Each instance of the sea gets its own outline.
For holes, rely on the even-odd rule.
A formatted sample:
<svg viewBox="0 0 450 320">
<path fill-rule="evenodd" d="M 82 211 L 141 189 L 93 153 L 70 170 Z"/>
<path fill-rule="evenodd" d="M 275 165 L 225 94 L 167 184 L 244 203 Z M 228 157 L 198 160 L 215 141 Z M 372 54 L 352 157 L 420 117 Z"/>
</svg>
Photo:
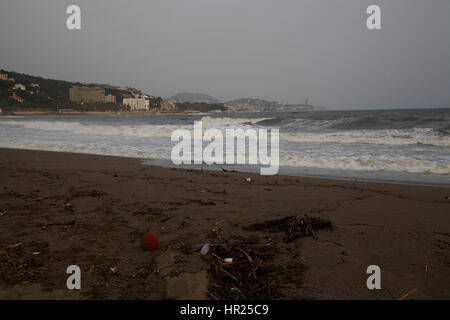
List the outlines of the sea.
<svg viewBox="0 0 450 320">
<path fill-rule="evenodd" d="M 177 142 L 171 141 L 172 132 L 177 129 L 192 130 L 194 121 L 202 121 L 203 129 L 214 128 L 224 131 L 231 128 L 279 129 L 280 137 L 279 149 L 280 165 L 279 174 L 316 177 L 426 185 L 450 187 L 450 109 L 363 110 L 328 110 L 318 111 L 209 113 L 195 114 L 152 114 L 64 115 L 0 116 L 0 147 L 22 149 L 55 151 L 140 158 L 144 164 L 176 167 L 171 160 L 171 150 Z M 203 165 L 182 165 L 186 168 L 259 172 L 258 168 L 251 165 Z"/>
</svg>

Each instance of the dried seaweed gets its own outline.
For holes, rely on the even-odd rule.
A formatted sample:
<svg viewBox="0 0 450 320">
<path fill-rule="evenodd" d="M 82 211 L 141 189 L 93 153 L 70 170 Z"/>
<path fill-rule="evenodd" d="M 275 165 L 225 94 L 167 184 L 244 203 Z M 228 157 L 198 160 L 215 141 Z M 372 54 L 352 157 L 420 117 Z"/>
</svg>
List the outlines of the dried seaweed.
<svg viewBox="0 0 450 320">
<path fill-rule="evenodd" d="M 209 284 L 207 293 L 212 300 L 244 300 L 277 299 L 281 298 L 283 290 L 299 288 L 306 266 L 295 260 L 293 264 L 284 264 L 278 261 L 281 246 L 272 242 L 263 242 L 257 238 L 253 240 L 249 238 L 233 243 L 224 241 L 220 244 L 210 245 L 210 249 L 205 259 L 210 263 L 209 274 Z M 322 218 L 297 215 L 252 225 L 243 229 L 251 231 L 280 232 L 285 232 L 284 242 L 290 242 L 302 237 L 309 236 L 317 238 L 316 231 L 322 229 L 332 230 L 331 221 Z"/>
<path fill-rule="evenodd" d="M 299 214 L 295 216 L 289 216 L 282 219 L 265 221 L 264 223 L 253 224 L 243 229 L 245 230 L 269 232 L 273 233 L 278 232 L 285 232 L 285 237 L 284 242 L 288 243 L 305 236 L 310 236 L 316 239 L 317 237 L 314 230 L 327 229 L 332 231 L 332 224 L 330 220 L 325 219 L 318 217 L 310 217 L 307 215 L 300 216 Z"/>
<path fill-rule="evenodd" d="M 208 295 L 215 300 L 245 300 L 276 299 L 281 297 L 281 289 L 286 288 L 296 288 L 299 284 L 305 267 L 301 265 L 294 266 L 276 265 L 274 258 L 276 256 L 277 248 L 266 244 L 248 243 L 239 242 L 234 244 L 223 244 L 211 247 L 207 260 L 211 265 L 209 269 L 209 278 Z M 233 258 L 233 262 L 226 262 L 225 258 Z M 246 247 L 245 251 L 242 247 Z"/>
</svg>

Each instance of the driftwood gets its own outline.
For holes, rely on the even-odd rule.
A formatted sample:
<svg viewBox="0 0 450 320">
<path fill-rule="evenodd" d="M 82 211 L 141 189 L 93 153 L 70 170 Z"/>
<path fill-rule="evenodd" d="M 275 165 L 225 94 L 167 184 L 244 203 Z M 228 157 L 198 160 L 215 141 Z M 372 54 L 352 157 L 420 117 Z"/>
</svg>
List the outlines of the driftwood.
<svg viewBox="0 0 450 320">
<path fill-rule="evenodd" d="M 398 299 L 399 300 L 404 300 L 409 296 L 419 290 L 417 289 L 419 288 L 414 288 Z"/>
<path fill-rule="evenodd" d="M 282 290 L 289 290 L 299 286 L 305 267 L 301 262 L 290 265 L 280 264 L 277 258 L 281 247 L 276 244 L 257 240 L 244 240 L 239 242 L 231 243 L 224 241 L 219 244 L 210 245 L 209 253 L 204 258 L 211 264 L 208 272 L 209 282 L 207 294 L 214 300 L 249 300 L 278 299 L 282 297 Z M 317 239 L 316 231 L 320 229 L 332 229 L 331 221 L 320 218 L 305 216 L 291 216 L 278 220 L 273 220 L 249 226 L 245 230 L 272 232 L 285 232 L 285 242 L 289 242 L 301 237 L 310 236 Z"/>
<path fill-rule="evenodd" d="M 279 250 L 274 246 L 269 246 L 265 243 L 245 242 L 240 242 L 235 244 L 225 244 L 212 246 L 206 258 L 211 266 L 208 271 L 209 277 L 208 294 L 212 299 L 219 300 L 236 300 L 275 299 L 280 298 L 280 289 L 297 287 L 304 269 L 303 265 L 290 266 L 276 265 L 276 254 Z M 228 262 L 221 257 L 232 258 L 232 262 Z M 246 247 L 245 251 L 242 247 Z"/>
<path fill-rule="evenodd" d="M 14 244 L 10 244 L 5 247 L 4 248 L 0 250 L 0 254 L 2 254 L 6 252 L 6 250 L 11 249 L 13 249 L 22 245 L 23 244 L 19 242 L 19 243 Z"/>
</svg>

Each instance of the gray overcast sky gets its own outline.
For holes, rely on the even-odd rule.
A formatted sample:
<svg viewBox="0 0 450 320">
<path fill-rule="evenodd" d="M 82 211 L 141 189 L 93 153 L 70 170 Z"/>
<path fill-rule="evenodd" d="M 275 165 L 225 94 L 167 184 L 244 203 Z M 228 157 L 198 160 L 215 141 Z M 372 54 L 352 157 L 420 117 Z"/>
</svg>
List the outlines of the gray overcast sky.
<svg viewBox="0 0 450 320">
<path fill-rule="evenodd" d="M 450 0 L 185 0 L 0 0 L 0 68 L 57 79 L 106 83 L 132 86 L 154 95 L 167 96 L 183 91 L 208 93 L 222 100 L 250 97 L 278 100 L 292 103 L 303 102 L 307 96 L 312 104 L 334 107 L 353 106 L 388 107 L 450 106 Z M 383 31 L 369 31 L 366 27 L 366 7 L 371 4 L 381 5 Z M 82 31 L 70 31 L 66 29 L 66 7 L 71 4 L 80 5 L 82 12 Z"/>
</svg>

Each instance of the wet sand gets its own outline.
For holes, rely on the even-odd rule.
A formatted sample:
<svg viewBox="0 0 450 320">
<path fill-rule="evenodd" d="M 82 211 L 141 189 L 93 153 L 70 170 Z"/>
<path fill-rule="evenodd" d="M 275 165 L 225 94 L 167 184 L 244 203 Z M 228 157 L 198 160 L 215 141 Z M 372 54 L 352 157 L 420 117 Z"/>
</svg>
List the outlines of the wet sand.
<svg viewBox="0 0 450 320">
<path fill-rule="evenodd" d="M 206 292 L 208 283 L 207 270 L 209 266 L 199 253 L 201 246 L 219 237 L 228 241 L 250 238 L 276 246 L 278 254 L 274 259 L 280 264 L 298 265 L 302 272 L 301 282 L 295 287 L 283 290 L 281 299 L 397 299 L 416 288 L 406 299 L 450 299 L 450 189 L 446 188 L 282 176 L 264 176 L 242 173 L 203 171 L 146 166 L 137 159 L 51 152 L 0 149 L 0 212 L 8 212 L 0 217 L 0 299 L 197 299 L 210 298 Z M 333 231 L 319 231 L 317 240 L 307 237 L 284 244 L 283 234 L 243 230 L 247 225 L 297 214 L 304 214 L 330 219 L 334 226 Z M 66 285 L 66 268 L 73 263 L 81 267 L 81 290 L 67 290 Z M 381 269 L 381 290 L 368 290 L 366 285 L 368 265 L 378 265 Z M 140 246 L 141 236 L 148 231 L 158 233 L 161 242 L 157 251 L 144 251 Z M 245 181 L 250 176 L 252 183 Z"/>
</svg>

